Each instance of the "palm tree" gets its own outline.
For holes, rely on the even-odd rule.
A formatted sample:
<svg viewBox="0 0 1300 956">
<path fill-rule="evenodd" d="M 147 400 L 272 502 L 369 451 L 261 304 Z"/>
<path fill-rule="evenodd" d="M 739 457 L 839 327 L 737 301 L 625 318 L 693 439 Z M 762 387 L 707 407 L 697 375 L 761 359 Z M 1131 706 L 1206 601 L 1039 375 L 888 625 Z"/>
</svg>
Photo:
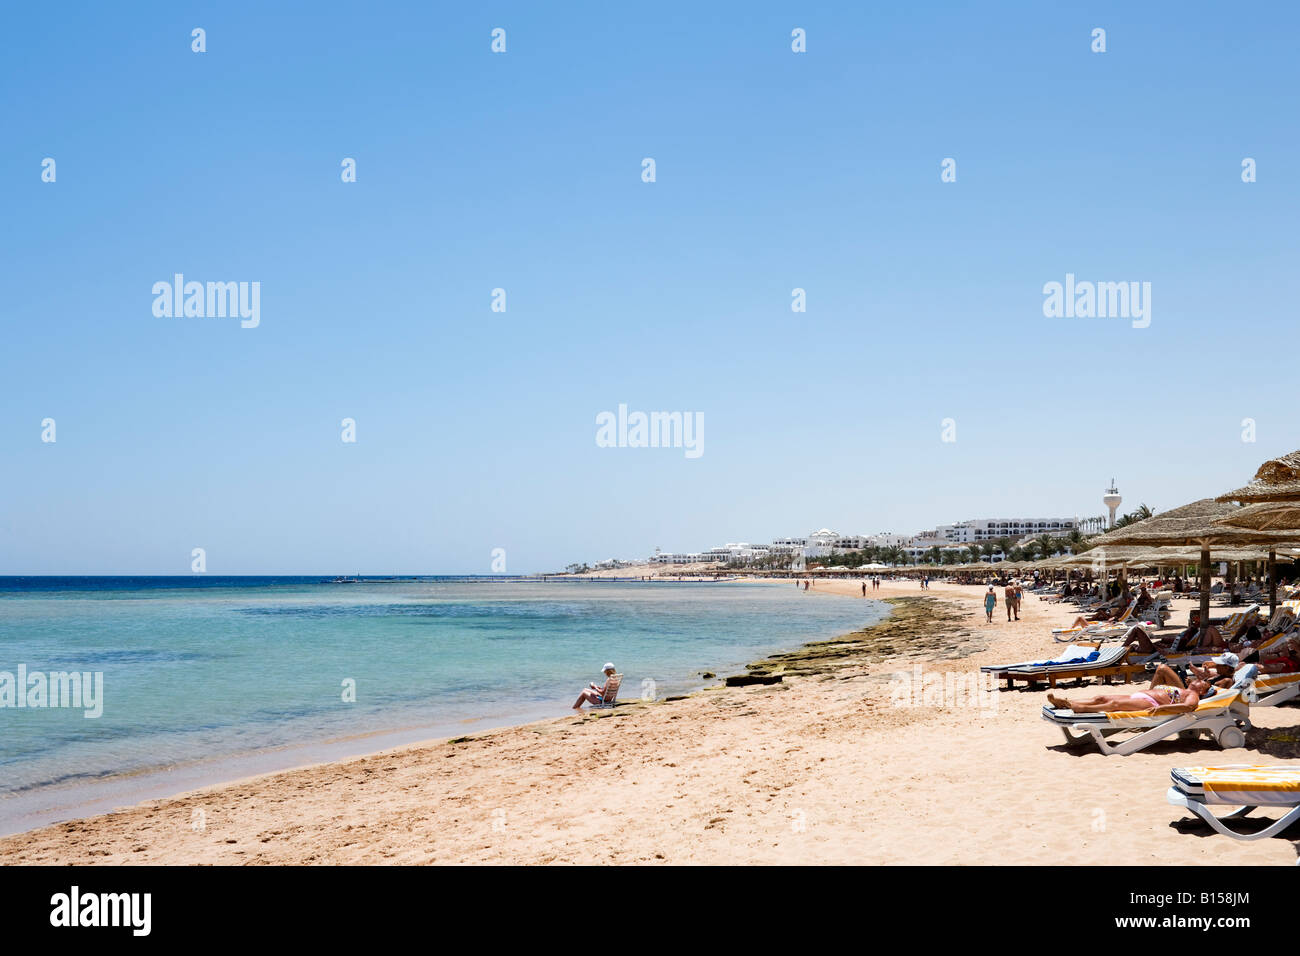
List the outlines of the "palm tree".
<svg viewBox="0 0 1300 956">
<path fill-rule="evenodd" d="M 1071 552 L 1077 554 L 1085 540 L 1085 536 L 1080 532 L 1078 528 L 1073 528 L 1066 537 Z"/>
<path fill-rule="evenodd" d="M 1003 536 L 996 541 L 997 549 L 1004 557 L 1004 559 L 1009 556 L 1011 550 L 1012 544 L 1009 537 Z"/>
<path fill-rule="evenodd" d="M 939 548 L 937 545 L 931 547 L 926 553 L 926 562 L 930 564 L 939 564 L 941 560 L 941 553 Z"/>
<path fill-rule="evenodd" d="M 1117 528 L 1123 527 L 1151 517 L 1153 512 L 1144 502 L 1134 511 L 1127 514 L 1116 520 L 1114 527 Z"/>
<path fill-rule="evenodd" d="M 941 562 L 945 565 L 951 565 L 959 562 L 958 552 L 955 550 L 950 548 L 942 550 Z"/>
<path fill-rule="evenodd" d="M 977 546 L 972 545 L 966 551 L 967 563 L 978 563 L 980 559 L 980 552 Z"/>
<path fill-rule="evenodd" d="M 1025 552 L 1023 548 L 1017 546 L 1012 548 L 1010 555 L 1010 560 L 1017 562 L 1022 562 L 1025 558 Z"/>
<path fill-rule="evenodd" d="M 992 542 L 987 541 L 981 545 L 981 549 L 983 556 L 990 559 L 990 564 L 993 555 L 997 550 L 996 545 Z"/>
<path fill-rule="evenodd" d="M 1049 534 L 1044 533 L 1035 538 L 1033 542 L 1043 559 L 1051 556 L 1056 553 L 1057 547 L 1056 543 Z"/>
</svg>

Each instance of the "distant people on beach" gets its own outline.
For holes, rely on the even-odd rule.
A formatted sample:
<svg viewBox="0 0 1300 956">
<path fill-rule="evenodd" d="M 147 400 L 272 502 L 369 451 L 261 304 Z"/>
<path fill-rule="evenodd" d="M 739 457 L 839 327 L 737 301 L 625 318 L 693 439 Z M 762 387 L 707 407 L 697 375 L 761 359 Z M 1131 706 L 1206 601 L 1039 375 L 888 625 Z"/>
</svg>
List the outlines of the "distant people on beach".
<svg viewBox="0 0 1300 956">
<path fill-rule="evenodd" d="M 604 702 L 606 693 L 610 686 L 610 682 L 617 671 L 612 661 L 604 664 L 603 673 L 606 681 L 599 687 L 594 683 L 590 683 L 588 687 L 581 692 L 573 708 L 576 711 L 580 711 L 584 703 L 599 706 Z"/>
<path fill-rule="evenodd" d="M 861 585 L 862 595 L 865 599 L 867 590 L 867 584 L 865 579 L 864 578 Z"/>
<path fill-rule="evenodd" d="M 992 623 L 993 617 L 993 612 L 997 603 L 997 598 L 993 586 L 990 585 L 984 599 L 984 604 L 986 612 L 986 623 Z"/>
<path fill-rule="evenodd" d="M 1012 621 L 1012 616 L 1015 606 L 1015 588 L 1014 584 L 1008 581 L 1005 586 L 1004 591 L 1004 599 L 1006 607 L 1007 617 L 1008 622 Z"/>
</svg>

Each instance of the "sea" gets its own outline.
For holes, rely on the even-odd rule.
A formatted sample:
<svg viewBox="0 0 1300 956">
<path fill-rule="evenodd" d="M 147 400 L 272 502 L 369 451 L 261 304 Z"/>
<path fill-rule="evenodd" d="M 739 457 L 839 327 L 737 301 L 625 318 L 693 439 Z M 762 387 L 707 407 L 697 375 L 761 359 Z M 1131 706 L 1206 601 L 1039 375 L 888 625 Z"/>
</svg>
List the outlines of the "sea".
<svg viewBox="0 0 1300 956">
<path fill-rule="evenodd" d="M 364 753 L 419 740 L 471 735 L 482 730 L 568 714 L 582 687 L 602 680 L 601 668 L 608 660 L 624 675 L 620 698 L 656 699 L 697 690 L 759 658 L 858 629 L 885 617 L 887 606 L 877 601 L 804 593 L 791 582 L 689 582 L 493 580 L 450 576 L 334 581 L 324 577 L 188 576 L 0 577 L 0 833 L 11 833 L 245 776 Z M 82 674 L 81 695 L 70 682 L 49 675 Z"/>
</svg>

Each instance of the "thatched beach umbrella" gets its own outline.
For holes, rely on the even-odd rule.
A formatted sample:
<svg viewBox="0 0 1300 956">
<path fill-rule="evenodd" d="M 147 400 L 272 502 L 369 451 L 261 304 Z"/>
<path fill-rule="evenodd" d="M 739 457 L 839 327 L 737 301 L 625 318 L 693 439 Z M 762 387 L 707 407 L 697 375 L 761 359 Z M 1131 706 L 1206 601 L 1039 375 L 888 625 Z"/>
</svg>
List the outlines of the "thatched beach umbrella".
<svg viewBox="0 0 1300 956">
<path fill-rule="evenodd" d="M 1234 501 L 1245 504 L 1265 502 L 1300 501 L 1300 450 L 1265 462 L 1258 469 L 1254 478 L 1248 485 L 1219 496 L 1216 500 L 1222 502 Z"/>
<path fill-rule="evenodd" d="M 1112 531 L 1090 540 L 1091 550 L 1129 545 L 1199 547 L 1201 620 L 1203 629 L 1208 621 L 1211 578 L 1210 551 L 1212 547 L 1228 548 L 1255 545 L 1271 545 L 1278 547 L 1293 543 L 1300 535 L 1296 533 L 1279 533 L 1232 527 L 1219 522 L 1240 511 L 1239 506 L 1210 499 L 1203 499 Z"/>
<path fill-rule="evenodd" d="M 1300 527 L 1300 500 L 1295 501 L 1273 501 L 1247 505 L 1228 517 L 1219 520 L 1226 526 L 1243 528 L 1260 531 L 1297 531 Z"/>
<path fill-rule="evenodd" d="M 1099 547 L 1110 549 L 1119 546 L 1142 545 L 1153 547 L 1173 546 L 1185 548 L 1193 546 L 1200 550 L 1196 560 L 1201 570 L 1201 620 L 1208 621 L 1211 576 L 1210 551 L 1212 547 L 1240 547 L 1255 544 L 1285 543 L 1285 537 L 1270 533 L 1228 527 L 1215 523 L 1219 519 L 1227 517 L 1239 510 L 1237 506 L 1208 499 L 1203 499 L 1112 531 L 1093 539 L 1091 551 Z"/>
<path fill-rule="evenodd" d="M 1300 528 L 1300 515 L 1294 515 L 1285 507 L 1286 503 L 1300 502 L 1300 450 L 1267 461 L 1260 466 L 1252 482 L 1243 487 L 1219 496 L 1218 501 L 1236 501 L 1249 505 L 1228 520 L 1233 526 L 1265 531 Z M 1269 570 L 1270 592 L 1270 605 L 1276 609 L 1276 577 L 1274 557 L 1270 556 Z M 1272 510 L 1268 507 L 1269 502 L 1280 507 Z"/>
</svg>

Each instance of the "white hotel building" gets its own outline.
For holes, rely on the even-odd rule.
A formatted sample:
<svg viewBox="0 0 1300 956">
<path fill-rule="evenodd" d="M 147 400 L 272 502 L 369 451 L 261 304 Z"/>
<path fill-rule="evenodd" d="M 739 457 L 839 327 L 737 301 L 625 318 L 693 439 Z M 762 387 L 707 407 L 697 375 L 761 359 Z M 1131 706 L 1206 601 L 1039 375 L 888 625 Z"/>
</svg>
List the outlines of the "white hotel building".
<svg viewBox="0 0 1300 956">
<path fill-rule="evenodd" d="M 702 552 L 679 553 L 658 552 L 649 559 L 651 564 L 675 564 L 749 562 L 776 554 L 786 554 L 801 558 L 820 558 L 839 553 L 862 551 L 870 547 L 899 547 L 909 552 L 914 561 L 935 545 L 944 548 L 982 543 L 1007 538 L 1014 542 L 1043 534 L 1058 538 L 1067 535 L 1080 524 L 1076 518 L 1001 519 L 997 518 L 965 521 L 913 535 L 886 533 L 871 535 L 844 535 L 825 527 L 804 536 L 775 538 L 771 545 L 753 545 L 746 543 L 731 543 Z"/>
<path fill-rule="evenodd" d="M 933 533 L 934 537 L 951 544 L 965 544 L 995 541 L 1004 537 L 1017 541 L 1025 537 L 1034 537 L 1043 534 L 1059 537 L 1067 535 L 1079 525 L 1076 518 L 1053 518 L 1019 519 L 996 518 L 964 521 L 953 525 L 940 525 Z"/>
</svg>

